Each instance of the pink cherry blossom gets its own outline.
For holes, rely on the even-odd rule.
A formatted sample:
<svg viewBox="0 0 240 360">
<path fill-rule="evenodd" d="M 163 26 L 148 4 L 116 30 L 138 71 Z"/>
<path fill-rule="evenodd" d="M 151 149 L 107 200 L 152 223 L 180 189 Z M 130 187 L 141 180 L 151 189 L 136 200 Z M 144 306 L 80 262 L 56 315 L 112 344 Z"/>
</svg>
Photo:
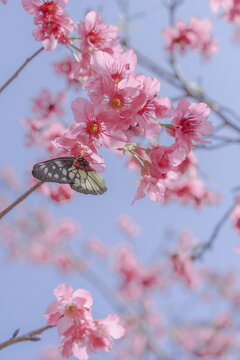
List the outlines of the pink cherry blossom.
<svg viewBox="0 0 240 360">
<path fill-rule="evenodd" d="M 205 189 L 203 181 L 195 175 L 191 176 L 183 177 L 177 180 L 169 181 L 165 184 L 166 190 L 164 196 L 164 201 L 174 200 L 173 201 L 179 200 L 183 204 L 189 204 L 198 208 L 200 208 L 206 204 L 218 204 L 220 199 L 220 195 L 214 193 L 209 190 Z"/>
<path fill-rule="evenodd" d="M 102 77 L 101 87 L 98 92 L 89 93 L 92 102 L 96 105 L 100 105 L 110 112 L 112 120 L 111 125 L 114 130 L 127 130 L 131 125 L 135 126 L 135 114 L 133 110 L 132 105 L 134 99 L 137 95 L 138 91 L 141 86 L 141 82 L 134 74 L 130 74 L 117 85 L 110 76 L 106 76 Z"/>
<path fill-rule="evenodd" d="M 4 3 L 2 4 L 6 4 L 7 2 L 7 0 L 0 0 Z"/>
<path fill-rule="evenodd" d="M 137 58 L 133 50 L 131 49 L 120 55 L 117 58 L 110 54 L 99 50 L 91 57 L 90 64 L 92 69 L 96 73 L 86 81 L 84 85 L 84 89 L 87 89 L 94 93 L 96 97 L 102 86 L 102 82 L 104 81 L 103 77 L 106 76 L 110 77 L 115 84 L 118 84 L 130 74 L 133 73 L 137 62 Z"/>
<path fill-rule="evenodd" d="M 194 240 L 189 233 L 185 232 L 181 234 L 180 239 L 179 249 L 177 249 L 174 253 L 170 254 L 170 260 L 172 264 L 174 273 L 177 277 L 183 281 L 187 286 L 191 287 L 195 287 L 199 284 L 200 280 L 200 276 L 195 267 L 194 261 L 190 258 L 193 254 L 194 246 Z"/>
<path fill-rule="evenodd" d="M 146 78 L 142 75 L 138 74 L 137 78 L 140 80 L 142 85 L 139 91 L 139 95 L 134 99 L 131 106 L 134 113 L 136 113 L 135 117 L 136 121 L 140 128 L 144 133 L 145 137 L 151 138 L 158 137 L 160 133 L 161 129 L 160 124 L 153 118 L 156 118 L 157 103 L 155 99 L 160 89 L 160 82 L 156 79 L 150 77 Z"/>
<path fill-rule="evenodd" d="M 61 254 L 66 253 L 65 246 L 68 240 L 77 234 L 79 228 L 73 221 L 65 219 L 58 221 L 53 220 L 50 213 L 46 209 L 39 208 L 35 209 L 31 209 L 31 217 L 28 212 L 17 219 L 16 223 L 12 222 L 11 226 L 12 230 L 6 227 L 3 232 L 5 235 L 6 241 L 5 243 L 11 258 L 17 258 L 26 260 L 32 263 L 37 263 L 43 265 L 52 264 L 56 266 L 55 259 Z M 71 269 L 69 265 L 67 269 Z"/>
<path fill-rule="evenodd" d="M 191 176 L 196 176 L 197 174 L 197 168 L 198 160 L 195 153 L 192 150 L 181 163 L 181 164 L 178 165 L 178 171 L 182 174 L 188 173 Z"/>
<path fill-rule="evenodd" d="M 210 31 L 212 27 L 212 22 L 208 19 L 202 19 L 202 20 L 197 17 L 192 17 L 188 26 L 184 21 L 180 21 L 176 22 L 174 27 L 168 27 L 163 30 L 163 36 L 166 42 L 165 47 L 168 51 L 173 52 L 177 48 L 182 56 L 186 52 L 187 48 L 191 48 L 193 51 L 202 53 L 206 58 L 208 58 L 217 51 L 217 42 L 216 38 L 210 35 Z"/>
<path fill-rule="evenodd" d="M 66 127 L 59 122 L 55 122 L 57 123 L 52 123 L 46 130 L 42 131 L 39 135 L 38 143 L 42 145 L 48 153 L 55 157 L 56 154 L 56 148 L 54 145 L 54 141 L 60 137 L 64 136 L 66 132 Z"/>
<path fill-rule="evenodd" d="M 68 358 L 72 355 L 81 360 L 87 360 L 92 352 L 95 353 L 99 351 L 99 350 L 107 352 L 111 350 L 113 346 L 113 342 L 112 338 L 117 339 L 121 338 L 124 334 L 125 330 L 123 326 L 120 322 L 119 317 L 115 314 L 109 314 L 106 318 L 99 320 L 88 321 L 88 323 L 79 325 L 73 325 L 71 328 L 67 329 L 63 335 L 64 337 L 61 347 L 62 349 L 62 355 L 67 358 Z"/>
<path fill-rule="evenodd" d="M 114 264 L 116 272 L 122 275 L 123 279 L 120 289 L 122 294 L 130 301 L 135 301 L 145 293 L 153 290 L 163 286 L 164 284 L 161 273 L 161 269 L 157 264 L 153 264 L 149 266 L 144 266 L 140 264 L 135 254 L 130 246 L 124 245 L 117 250 Z"/>
<path fill-rule="evenodd" d="M 139 226 L 136 224 L 130 216 L 126 214 L 121 214 L 117 219 L 117 225 L 126 235 L 131 237 L 133 238 L 139 235 L 140 230 Z"/>
<path fill-rule="evenodd" d="M 220 6 L 221 6 L 226 9 L 227 9 L 231 6 L 232 0 L 210 0 L 210 6 L 213 12 L 217 12 L 219 10 Z"/>
<path fill-rule="evenodd" d="M 94 51 L 99 50 L 112 54 L 116 55 L 121 54 L 122 50 L 121 46 L 116 43 L 117 39 L 118 31 L 118 27 L 111 25 L 105 25 L 103 21 L 100 17 L 99 13 L 91 11 L 86 15 L 85 21 L 80 21 L 77 30 L 81 38 L 80 48 L 82 53 L 84 54 L 84 57 L 92 55 Z"/>
<path fill-rule="evenodd" d="M 73 291 L 72 287 L 66 284 L 61 284 L 53 291 L 58 300 L 51 303 L 45 313 L 48 325 L 52 326 L 57 325 L 59 334 L 62 338 L 62 342 L 60 346 L 61 356 L 68 358 L 72 355 L 81 360 L 87 360 L 92 352 L 96 353 L 99 350 L 107 352 L 111 350 L 113 346 L 113 342 L 112 338 L 117 339 L 121 338 L 126 331 L 117 314 L 109 314 L 106 318 L 98 320 L 93 319 L 91 313 L 92 299 L 91 295 L 87 290 L 81 289 Z"/>
<path fill-rule="evenodd" d="M 213 131 L 213 127 L 210 121 L 207 120 L 210 113 L 210 110 L 205 103 L 191 103 L 185 99 L 181 98 L 176 109 L 175 110 L 174 117 L 170 123 L 174 126 L 168 128 L 168 133 L 173 136 L 174 136 L 179 147 L 184 149 L 187 155 L 191 151 L 192 145 L 192 141 L 204 143 L 210 143 L 202 139 L 203 136 L 210 135 Z"/>
<path fill-rule="evenodd" d="M 230 326 L 222 329 L 218 327 L 216 322 L 204 325 L 188 325 L 182 326 L 176 330 L 175 336 L 176 334 L 177 339 L 184 348 L 191 354 L 199 358 L 221 358 L 225 357 L 236 344 L 236 339 L 233 330 Z"/>
<path fill-rule="evenodd" d="M 115 148 L 120 148 L 125 145 L 127 139 L 125 134 L 121 131 L 112 129 L 112 123 L 118 121 L 115 115 L 115 119 L 112 113 L 94 105 L 87 100 L 82 98 L 76 98 L 72 103 L 72 109 L 74 114 L 75 120 L 80 125 L 74 125 L 66 135 L 77 139 L 79 135 L 86 134 L 88 137 L 90 142 L 94 148 L 98 148 L 103 145 L 108 148 L 117 149 Z"/>
<path fill-rule="evenodd" d="M 149 165 L 149 171 L 151 175 L 155 178 L 159 180 L 160 179 L 164 180 L 170 178 L 177 178 L 177 166 L 183 161 L 185 157 L 184 153 L 180 151 L 176 144 L 174 144 L 169 147 L 161 146 L 156 146 L 153 148 L 146 151 L 149 156 L 151 161 Z"/>
<path fill-rule="evenodd" d="M 225 3 L 226 12 L 224 16 L 225 19 L 230 22 L 234 22 L 239 25 L 240 17 L 240 1 L 238 0 L 232 0 L 230 3 L 230 0 L 229 1 L 226 5 Z"/>
<path fill-rule="evenodd" d="M 74 65 L 72 75 L 71 73 L 72 78 L 85 80 L 94 74 L 94 70 L 90 64 L 91 58 L 96 51 L 100 50 L 115 56 L 116 57 L 120 56 L 120 55 L 123 50 L 120 44 L 118 44 L 119 38 L 117 37 L 118 31 L 118 27 L 110 25 L 105 25 L 103 21 L 100 17 L 100 14 L 93 11 L 90 11 L 86 16 L 85 21 L 80 21 L 80 22 L 77 28 L 77 31 L 81 39 L 79 45 L 80 51 L 78 55 L 78 62 Z"/>
<path fill-rule="evenodd" d="M 58 42 L 64 45 L 66 45 L 70 43 L 68 36 L 74 29 L 74 24 L 70 17 L 64 10 L 68 0 L 44 0 L 44 3 L 40 0 L 22 0 L 22 4 L 25 10 L 31 14 L 35 14 L 34 22 L 38 27 L 34 29 L 33 34 L 37 41 L 42 41 L 44 46 L 45 50 L 54 50 Z"/>
<path fill-rule="evenodd" d="M 68 85 L 73 86 L 75 90 L 79 90 L 80 86 L 84 79 L 80 76 L 76 77 L 75 71 L 76 61 L 72 57 L 68 56 L 62 60 L 55 63 L 54 64 L 54 69 L 56 73 L 56 74 L 64 76 L 66 81 Z"/>
<path fill-rule="evenodd" d="M 149 175 L 143 175 L 141 179 L 140 178 L 140 183 L 135 196 L 133 203 L 137 200 L 141 199 L 141 198 L 145 197 L 145 191 L 147 192 L 150 200 L 155 202 L 156 201 L 160 201 L 164 199 L 165 186 L 162 181 L 155 178 Z"/>
<path fill-rule="evenodd" d="M 90 164 L 93 169 L 98 172 L 102 172 L 105 168 L 104 159 L 96 153 L 97 150 L 87 136 L 83 135 L 78 135 L 76 140 L 76 136 L 72 136 L 71 132 L 67 132 L 62 136 L 59 137 L 52 142 L 55 147 L 59 152 L 60 155 L 66 155 L 76 157 L 80 156 L 85 158 Z"/>
<path fill-rule="evenodd" d="M 240 233 L 240 202 L 238 201 L 236 201 L 236 205 L 232 212 L 231 211 L 230 218 L 233 220 L 234 224 L 234 229 L 236 233 Z"/>
<path fill-rule="evenodd" d="M 66 200 L 70 200 L 73 196 L 73 191 L 68 184 L 60 184 L 58 187 L 54 188 L 51 187 L 49 191 L 49 197 L 54 201 L 58 203 L 62 202 Z"/>
<path fill-rule="evenodd" d="M 47 320 L 48 325 L 57 325 L 59 334 L 61 337 L 67 329 L 71 328 L 74 323 L 79 324 L 86 319 L 91 318 L 90 309 L 92 305 L 92 298 L 90 294 L 87 290 L 79 289 L 74 292 L 70 285 L 65 284 L 61 284 L 54 290 L 54 294 L 58 300 L 51 303 L 45 313 Z"/>
<path fill-rule="evenodd" d="M 65 91 L 58 92 L 54 97 L 47 89 L 43 89 L 40 93 L 38 97 L 34 98 L 33 101 L 32 112 L 36 114 L 39 118 L 45 119 L 55 117 L 60 117 L 64 114 L 64 110 L 63 106 L 66 101 L 67 95 Z"/>
<path fill-rule="evenodd" d="M 87 240 L 86 245 L 87 250 L 91 251 L 93 253 L 98 256 L 102 258 L 105 258 L 108 254 L 109 250 L 107 246 L 96 237 L 92 237 Z"/>
</svg>

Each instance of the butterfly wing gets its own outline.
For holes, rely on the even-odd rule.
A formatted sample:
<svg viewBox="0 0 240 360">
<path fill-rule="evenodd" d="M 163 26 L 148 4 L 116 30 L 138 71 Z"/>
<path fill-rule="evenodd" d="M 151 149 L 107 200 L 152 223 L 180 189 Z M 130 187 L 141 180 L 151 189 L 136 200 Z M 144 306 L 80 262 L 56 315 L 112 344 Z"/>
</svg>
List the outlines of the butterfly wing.
<svg viewBox="0 0 240 360">
<path fill-rule="evenodd" d="M 64 184 L 69 184 L 69 177 L 68 170 L 73 166 L 74 158 L 70 157 L 60 158 L 52 159 L 42 162 L 35 164 L 32 171 L 32 175 L 36 178 L 43 181 L 48 182 L 54 182 Z"/>
<path fill-rule="evenodd" d="M 77 159 L 72 157 L 63 157 L 49 160 L 35 164 L 32 171 L 32 175 L 36 178 L 43 181 L 49 182 L 53 182 L 65 184 L 69 184 L 73 190 L 82 193 L 87 194 L 98 195 L 102 194 L 107 190 L 104 179 L 90 167 L 88 162 L 82 158 Z"/>
<path fill-rule="evenodd" d="M 73 190 L 86 194 L 99 195 L 103 194 L 107 189 L 104 180 L 99 174 L 92 170 L 85 170 L 78 168 L 74 180 L 74 182 L 70 185 Z"/>
</svg>

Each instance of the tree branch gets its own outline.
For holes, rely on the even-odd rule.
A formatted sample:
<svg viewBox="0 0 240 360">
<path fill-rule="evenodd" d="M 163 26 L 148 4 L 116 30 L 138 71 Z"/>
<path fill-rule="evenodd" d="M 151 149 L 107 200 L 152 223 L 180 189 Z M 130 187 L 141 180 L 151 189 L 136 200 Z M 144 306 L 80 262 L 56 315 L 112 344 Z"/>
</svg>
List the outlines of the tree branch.
<svg viewBox="0 0 240 360">
<path fill-rule="evenodd" d="M 40 181 L 38 182 L 22 195 L 15 201 L 11 204 L 5 209 L 1 212 L 0 213 L 0 219 L 4 216 L 17 205 L 21 202 L 34 191 L 40 186 L 44 183 L 44 181 Z"/>
<path fill-rule="evenodd" d="M 202 257 L 206 251 L 210 249 L 212 247 L 215 240 L 219 232 L 226 221 L 228 220 L 229 216 L 235 207 L 237 205 L 234 203 L 224 214 L 214 228 L 214 229 L 209 239 L 209 240 L 204 243 L 199 245 L 196 250 L 196 253 L 192 255 L 192 259 L 194 260 L 202 258 Z"/>
<path fill-rule="evenodd" d="M 19 331 L 19 329 L 16 330 L 13 334 L 11 338 L 4 342 L 0 343 L 0 350 L 1 350 L 6 347 L 10 346 L 16 343 L 26 341 L 38 341 L 42 339 L 37 336 L 38 335 L 51 328 L 55 326 L 53 326 L 48 325 L 33 331 L 31 331 L 21 336 L 17 337 L 17 335 Z"/>
<path fill-rule="evenodd" d="M 0 93 L 15 79 L 28 63 L 35 58 L 38 54 L 44 50 L 44 49 L 42 46 L 40 49 L 36 51 L 33 55 L 26 59 L 26 60 L 16 72 L 12 75 L 0 89 Z"/>
</svg>

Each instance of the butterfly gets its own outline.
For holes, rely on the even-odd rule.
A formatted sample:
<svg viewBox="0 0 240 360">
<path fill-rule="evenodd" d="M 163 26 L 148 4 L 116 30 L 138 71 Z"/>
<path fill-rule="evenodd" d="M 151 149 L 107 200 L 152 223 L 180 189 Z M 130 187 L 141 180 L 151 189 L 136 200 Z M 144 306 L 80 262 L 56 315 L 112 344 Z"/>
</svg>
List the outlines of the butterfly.
<svg viewBox="0 0 240 360">
<path fill-rule="evenodd" d="M 61 157 L 53 159 L 38 163 L 33 166 L 32 175 L 36 178 L 42 181 L 47 182 L 54 182 L 64 184 L 69 184 L 72 189 L 78 192 L 85 194 L 99 195 L 104 193 L 107 190 L 104 179 L 96 172 L 90 167 L 89 162 L 82 157 Z"/>
</svg>

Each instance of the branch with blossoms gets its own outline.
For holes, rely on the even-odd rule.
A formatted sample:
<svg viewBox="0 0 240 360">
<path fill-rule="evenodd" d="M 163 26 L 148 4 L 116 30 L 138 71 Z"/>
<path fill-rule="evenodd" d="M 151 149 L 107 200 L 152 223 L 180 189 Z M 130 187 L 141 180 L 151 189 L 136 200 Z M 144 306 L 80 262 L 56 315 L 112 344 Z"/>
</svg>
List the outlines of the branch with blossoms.
<svg viewBox="0 0 240 360">
<path fill-rule="evenodd" d="M 54 291 L 55 296 L 57 296 L 58 300 L 50 304 L 45 314 L 48 325 L 37 330 L 32 331 L 24 335 L 17 337 L 19 330 L 15 331 L 12 337 L 8 340 L 0 344 L 0 350 L 16 343 L 26 341 L 39 341 L 40 339 L 37 335 L 53 327 L 57 326 L 59 335 L 62 339 L 61 350 L 62 356 L 68 358 L 72 355 L 79 359 L 88 358 L 91 352 L 96 352 L 100 350 L 109 352 L 113 345 L 112 338 L 117 339 L 121 338 L 124 334 L 125 330 L 117 315 L 113 314 L 108 315 L 105 319 L 98 320 L 94 320 L 91 314 L 92 298 L 89 292 L 83 289 L 79 289 L 74 292 L 72 288 L 68 285 L 62 284 L 57 287 Z"/>
<path fill-rule="evenodd" d="M 74 28 L 73 22 L 63 8 L 61 3 L 52 1 L 37 5 L 30 0 L 23 0 L 24 9 L 35 16 L 35 23 L 39 25 L 34 31 L 35 40 L 42 41 L 45 50 L 53 50 L 58 43 L 79 50 L 75 55 L 77 61 L 71 71 L 71 77 L 82 82 L 82 86 L 88 93 L 90 100 L 78 97 L 72 103 L 72 109 L 76 123 L 68 129 L 61 126 L 52 125 L 48 128 L 46 119 L 53 113 L 57 114 L 57 106 L 47 101 L 48 94 L 42 93 L 42 99 L 37 99 L 32 111 L 39 112 L 40 119 L 24 119 L 23 123 L 29 133 L 28 136 L 34 144 L 44 144 L 47 151 L 52 158 L 55 154 L 76 157 L 83 157 L 95 171 L 103 171 L 105 167 L 103 158 L 97 154 L 102 147 L 130 156 L 130 162 L 134 162 L 140 176 L 139 185 L 134 201 L 143 197 L 148 193 L 150 200 L 163 202 L 173 195 L 177 177 L 181 178 L 181 165 L 187 159 L 193 146 L 193 142 L 209 143 L 202 138 L 212 133 L 213 127 L 208 119 L 210 110 L 205 103 L 191 104 L 185 99 L 180 99 L 176 109 L 168 97 L 157 97 L 160 89 L 160 83 L 158 79 L 154 79 L 134 72 L 137 61 L 137 57 L 131 48 L 124 53 L 117 39 L 118 29 L 113 26 L 105 25 L 98 14 L 92 11 L 87 14 L 85 22 L 81 21 L 77 28 L 77 36 L 69 36 Z M 162 129 L 166 129 L 166 133 L 175 139 L 173 145 L 167 146 L 156 144 L 152 146 L 150 141 L 159 137 Z M 143 138 L 150 142 L 149 146 L 141 146 Z M 172 118 L 171 122 L 162 122 L 168 118 Z"/>
<path fill-rule="evenodd" d="M 44 150 L 44 157 L 61 170 L 36 184 L 30 175 L 27 180 L 31 189 L 0 213 L 0 219 L 35 190 L 58 204 L 70 200 L 74 193 L 70 187 L 74 173 L 68 172 L 57 157 L 66 157 L 71 159 L 74 172 L 79 167 L 79 181 L 87 179 L 88 171 L 102 172 L 105 168 L 104 159 L 98 154 L 104 148 L 127 158 L 127 169 L 136 171 L 139 178 L 137 191 L 132 203 L 148 195 L 151 201 L 163 204 L 173 201 L 201 208 L 205 205 L 218 203 L 220 196 L 209 191 L 199 176 L 198 161 L 193 150 L 200 148 L 214 149 L 208 137 L 223 144 L 239 141 L 218 133 L 228 127 L 237 134 L 240 129 L 238 125 L 239 115 L 209 98 L 201 88 L 188 82 L 177 63 L 177 51 L 181 55 L 188 49 L 200 53 L 207 59 L 216 51 L 216 39 L 210 34 L 211 22 L 194 17 L 188 23 L 175 21 L 177 7 L 184 2 L 180 0 L 164 1 L 169 10 L 170 26 L 163 33 L 170 56 L 171 71 L 162 68 L 130 49 L 125 51 L 121 45 L 129 43 L 128 33 L 121 44 L 116 26 L 105 24 L 97 12 L 91 11 L 76 25 L 65 10 L 68 0 L 22 0 L 23 8 L 34 17 L 35 28 L 33 32 L 36 41 L 42 42 L 43 48 L 33 55 L 32 60 L 40 51 L 53 51 L 59 44 L 72 55 L 55 64 L 55 71 L 64 76 L 69 86 L 86 91 L 88 98 L 76 97 L 71 104 L 75 123 L 68 128 L 62 119 L 66 93 L 62 90 L 55 95 L 44 89 L 33 99 L 32 116 L 23 118 L 21 122 L 26 132 L 26 145 Z M 23 259 L 42 265 L 53 265 L 64 273 L 75 273 L 82 275 L 114 305 L 121 311 L 121 319 L 115 314 L 111 314 L 102 319 L 95 319 L 91 313 L 92 301 L 91 293 L 84 289 L 73 290 L 68 284 L 61 284 L 53 291 L 58 300 L 51 303 L 46 312 L 47 326 L 19 337 L 16 331 L 8 341 L 1 344 L 2 348 L 24 340 L 39 341 L 37 332 L 56 326 L 61 342 L 59 349 L 62 356 L 68 358 L 72 355 L 81 360 L 87 360 L 91 354 L 100 351 L 109 352 L 113 347 L 113 340 L 122 338 L 121 347 L 116 357 L 145 358 L 150 353 L 160 359 L 174 359 L 176 355 L 165 349 L 164 334 L 168 334 L 169 343 L 194 358 L 206 357 L 219 358 L 228 356 L 232 349 L 237 351 L 239 345 L 232 335 L 236 332 L 237 325 L 232 313 L 215 316 L 202 323 L 189 320 L 190 307 L 180 312 L 186 315 L 181 321 L 176 321 L 173 329 L 170 317 L 177 311 L 174 305 L 167 322 L 154 308 L 154 297 L 158 291 L 169 305 L 169 295 L 175 285 L 183 286 L 184 292 L 203 300 L 213 297 L 212 305 L 223 299 L 229 308 L 239 309 L 239 295 L 236 284 L 206 267 L 202 267 L 194 260 L 201 257 L 213 244 L 223 225 L 229 217 L 233 219 L 235 230 L 239 232 L 239 201 L 220 220 L 206 243 L 200 243 L 190 233 L 182 233 L 156 263 L 143 264 L 137 256 L 133 246 L 129 244 L 123 244 L 115 249 L 113 271 L 119 278 L 118 290 L 114 292 L 105 281 L 105 272 L 94 272 L 84 255 L 78 256 L 65 247 L 65 239 L 75 233 L 75 225 L 66 221 L 52 223 L 46 210 L 28 214 L 12 223 L 1 223 L 3 231 L 3 241 L 10 254 L 10 259 Z M 135 71 L 139 58 L 141 63 L 157 73 L 161 80 L 165 80 L 181 91 L 182 96 L 171 99 L 165 94 L 160 94 L 160 80 Z M 108 251 L 98 239 L 89 239 L 87 249 L 105 259 Z M 230 10 L 225 1 L 212 0 L 211 5 L 216 11 L 222 3 L 226 19 L 235 19 L 236 1 Z M 137 231 L 126 217 L 118 221 L 131 238 Z M 213 134 L 211 111 L 216 113 L 220 121 Z M 29 58 L 1 89 L 5 89 L 28 63 Z M 87 170 L 81 167 L 80 158 L 87 163 Z M 212 292 L 205 290 L 205 284 L 210 285 Z M 159 138 L 164 132 L 166 143 Z M 185 98 L 197 100 L 193 104 Z M 50 181 L 55 174 L 58 181 Z M 172 298 L 177 299 L 173 289 Z M 123 2 L 127 11 L 127 2 Z"/>
</svg>

